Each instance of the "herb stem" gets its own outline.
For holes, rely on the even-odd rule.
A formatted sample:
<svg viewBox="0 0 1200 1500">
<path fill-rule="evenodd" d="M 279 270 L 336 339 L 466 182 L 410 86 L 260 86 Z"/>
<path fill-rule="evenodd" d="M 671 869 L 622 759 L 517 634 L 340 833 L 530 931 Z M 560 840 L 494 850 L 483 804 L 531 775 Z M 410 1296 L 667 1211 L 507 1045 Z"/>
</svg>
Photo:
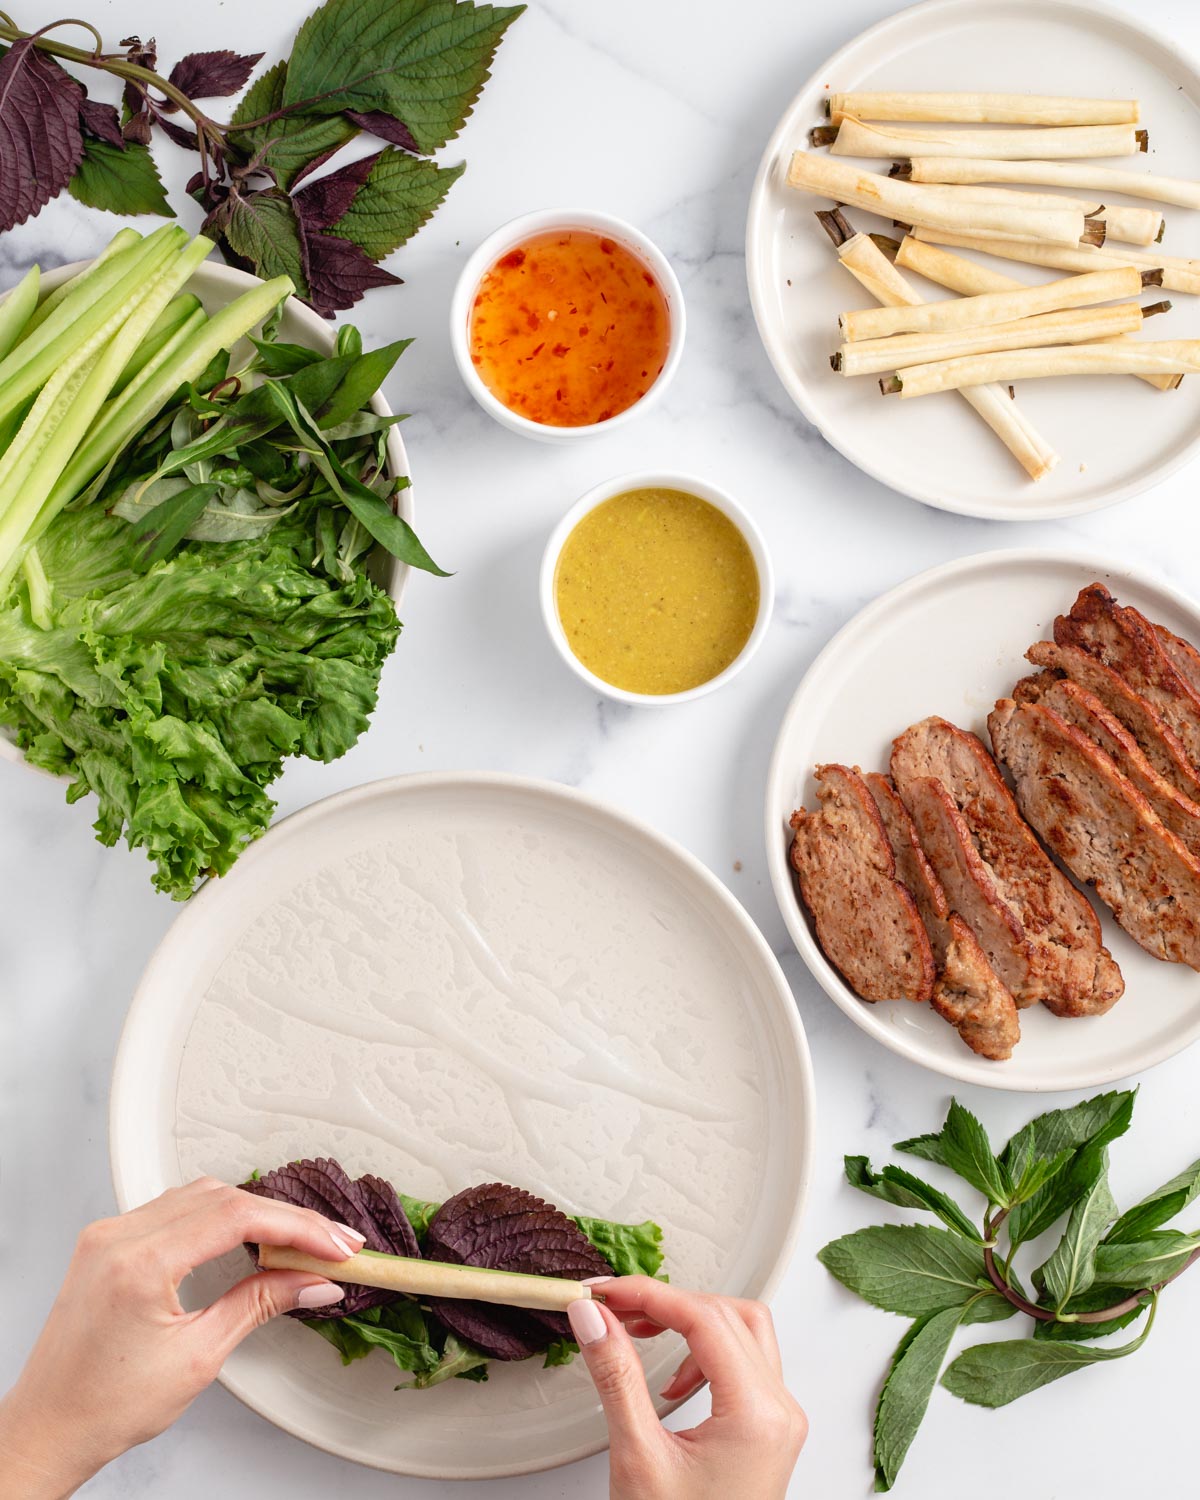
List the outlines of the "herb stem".
<svg viewBox="0 0 1200 1500">
<path fill-rule="evenodd" d="M 1038 1306 L 1030 1302 L 1012 1287 L 996 1263 L 993 1249 L 986 1242 L 983 1248 L 983 1257 L 988 1276 L 996 1290 L 1013 1306 L 1039 1321 L 1056 1321 L 1056 1314 L 1052 1311 Z M 1008 1209 L 1002 1209 L 993 1217 L 984 1217 L 985 1240 L 994 1242 L 998 1230 L 1008 1215 Z"/>
</svg>

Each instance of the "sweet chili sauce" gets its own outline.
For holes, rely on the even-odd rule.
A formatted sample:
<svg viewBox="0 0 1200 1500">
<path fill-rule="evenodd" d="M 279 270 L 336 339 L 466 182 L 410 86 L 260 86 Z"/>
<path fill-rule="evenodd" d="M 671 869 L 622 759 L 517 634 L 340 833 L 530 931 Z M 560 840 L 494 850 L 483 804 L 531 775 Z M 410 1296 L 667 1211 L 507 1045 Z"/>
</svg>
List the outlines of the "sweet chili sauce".
<svg viewBox="0 0 1200 1500">
<path fill-rule="evenodd" d="M 574 427 L 603 422 L 634 405 L 654 383 L 666 361 L 670 336 L 670 310 L 658 280 L 641 258 L 609 236 L 587 230 L 567 229 L 538 233 L 500 257 L 483 276 L 475 296 L 469 327 L 470 356 L 485 385 L 512 412 L 543 425 Z"/>
</svg>

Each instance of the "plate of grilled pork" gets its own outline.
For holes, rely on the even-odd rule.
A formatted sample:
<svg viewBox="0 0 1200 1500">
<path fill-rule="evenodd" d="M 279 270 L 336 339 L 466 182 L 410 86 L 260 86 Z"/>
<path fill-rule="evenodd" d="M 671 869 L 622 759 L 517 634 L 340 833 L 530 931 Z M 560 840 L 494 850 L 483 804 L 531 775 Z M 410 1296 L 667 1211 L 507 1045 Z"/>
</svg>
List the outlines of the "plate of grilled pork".
<svg viewBox="0 0 1200 1500">
<path fill-rule="evenodd" d="M 814 662 L 788 708 L 772 760 L 767 793 L 768 859 L 776 896 L 795 945 L 824 990 L 859 1026 L 894 1051 L 948 1076 L 991 1086 L 1032 1091 L 1093 1087 L 1153 1066 L 1200 1036 L 1200 608 L 1164 582 L 1109 560 L 1036 551 L 1002 551 L 969 557 L 918 575 L 875 601 L 846 625 Z"/>
</svg>

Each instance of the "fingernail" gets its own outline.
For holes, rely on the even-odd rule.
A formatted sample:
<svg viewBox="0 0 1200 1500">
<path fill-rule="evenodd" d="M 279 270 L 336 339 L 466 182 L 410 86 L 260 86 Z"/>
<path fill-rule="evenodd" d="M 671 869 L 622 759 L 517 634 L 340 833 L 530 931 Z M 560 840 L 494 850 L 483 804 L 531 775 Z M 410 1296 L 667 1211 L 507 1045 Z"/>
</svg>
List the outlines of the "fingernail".
<svg viewBox="0 0 1200 1500">
<path fill-rule="evenodd" d="M 611 1281 L 617 1279 L 611 1275 L 605 1274 L 584 1279 L 581 1284 L 589 1287 L 603 1284 Z"/>
<path fill-rule="evenodd" d="M 298 1308 L 314 1308 L 331 1304 L 342 1300 L 344 1292 L 341 1287 L 331 1282 L 320 1282 L 302 1288 L 297 1295 L 296 1304 Z"/>
<path fill-rule="evenodd" d="M 352 1240 L 357 1240 L 361 1245 L 365 1243 L 365 1236 L 356 1230 L 349 1226 L 344 1224 L 335 1222 L 335 1228 L 343 1232 L 345 1236 Z"/>
<path fill-rule="evenodd" d="M 357 1251 L 348 1243 L 335 1234 L 330 1231 L 330 1238 L 339 1253 L 341 1259 L 350 1259 Z"/>
<path fill-rule="evenodd" d="M 603 1316 L 595 1303 L 590 1300 L 580 1299 L 569 1304 L 567 1314 L 573 1332 L 578 1343 L 584 1346 L 603 1340 L 607 1335 L 608 1329 Z"/>
</svg>

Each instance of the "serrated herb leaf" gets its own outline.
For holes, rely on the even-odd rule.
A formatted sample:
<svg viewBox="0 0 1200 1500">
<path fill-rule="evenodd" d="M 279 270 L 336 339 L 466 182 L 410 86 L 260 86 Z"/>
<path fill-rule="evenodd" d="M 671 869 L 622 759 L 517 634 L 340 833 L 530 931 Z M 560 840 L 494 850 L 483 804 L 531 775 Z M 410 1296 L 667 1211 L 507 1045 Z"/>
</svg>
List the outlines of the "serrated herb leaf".
<svg viewBox="0 0 1200 1500">
<path fill-rule="evenodd" d="M 242 128 L 243 123 L 264 118 L 282 108 L 288 64 L 280 62 L 258 78 L 246 93 L 233 115 L 228 140 L 247 164 L 253 161 L 272 174 L 279 188 L 289 189 L 320 165 L 358 133 L 358 128 L 342 114 L 289 114 L 263 124 Z"/>
<path fill-rule="evenodd" d="M 1147 1294 L 1138 1305 L 1128 1312 L 1102 1322 L 1040 1321 L 1035 1325 L 1034 1338 L 1042 1340 L 1079 1342 L 1094 1340 L 1117 1332 L 1138 1319 L 1149 1304 L 1151 1295 Z M 1120 1288 L 1093 1285 L 1088 1291 L 1072 1299 L 1062 1311 L 1069 1314 L 1097 1312 L 1116 1305 L 1139 1292 L 1140 1288 Z"/>
<path fill-rule="evenodd" d="M 941 1134 L 941 1147 L 944 1164 L 983 1194 L 994 1205 L 1003 1206 L 1007 1204 L 1012 1185 L 1004 1169 L 993 1153 L 986 1133 L 978 1119 L 953 1098 Z"/>
<path fill-rule="evenodd" d="M 974 1346 L 964 1351 L 949 1367 L 940 1382 L 944 1387 L 967 1402 L 993 1408 L 1005 1405 L 1053 1381 L 1091 1364 L 1122 1358 L 1140 1348 L 1151 1330 L 1153 1319 L 1152 1315 L 1141 1334 L 1129 1343 L 1114 1349 L 1087 1348 L 1075 1343 L 1033 1339 L 1013 1340 Z"/>
<path fill-rule="evenodd" d="M 367 291 L 384 286 L 401 284 L 401 279 L 375 263 L 356 245 L 347 240 L 328 233 L 306 234 L 303 240 L 305 277 L 309 290 L 309 300 L 315 311 L 327 317 L 356 304 Z"/>
<path fill-rule="evenodd" d="M 336 234 L 356 244 L 373 260 L 378 260 L 393 252 L 415 234 L 440 206 L 449 190 L 465 169 L 465 163 L 446 168 L 390 148 L 378 154 L 363 185 L 333 225 Z"/>
<path fill-rule="evenodd" d="M 947 1165 L 941 1132 L 925 1134 L 895 1143 L 893 1149 L 911 1154 L 939 1165 Z"/>
<path fill-rule="evenodd" d="M 285 192 L 269 189 L 230 199 L 218 222 L 234 252 L 252 264 L 263 278 L 285 275 L 291 278 L 300 296 L 307 296 L 308 290 L 299 228 L 291 198 Z"/>
<path fill-rule="evenodd" d="M 871 1226 L 842 1237 L 826 1245 L 818 1254 L 819 1261 L 847 1288 L 875 1306 L 916 1319 L 952 1307 L 962 1307 L 988 1285 L 981 1249 L 948 1230 L 921 1225 Z"/>
<path fill-rule="evenodd" d="M 0 216 L 0 233 L 26 221 L 66 187 L 80 164 L 84 143 L 80 127 L 80 108 L 85 97 L 81 86 L 63 68 L 36 48 L 31 37 L 17 41 L 0 56 Z"/>
<path fill-rule="evenodd" d="M 350 207 L 356 195 L 369 176 L 381 153 L 359 159 L 328 173 L 298 190 L 292 197 L 297 212 L 306 229 L 312 231 L 329 229 Z"/>
<path fill-rule="evenodd" d="M 227 50 L 193 52 L 183 57 L 170 72 L 168 80 L 191 99 L 200 99 L 231 95 L 243 87 L 263 54 L 243 55 Z M 168 100 L 166 108 L 173 107 Z"/>
<path fill-rule="evenodd" d="M 940 1190 L 898 1167 L 888 1165 L 878 1175 L 874 1172 L 865 1156 L 847 1156 L 844 1160 L 847 1181 L 859 1190 L 897 1206 L 927 1210 L 936 1214 L 947 1226 L 968 1239 L 978 1242 L 982 1241 L 980 1230 L 974 1226 L 956 1202 Z"/>
<path fill-rule="evenodd" d="M 1148 1235 L 1145 1239 L 1135 1242 L 1100 1246 L 1096 1253 L 1094 1281 L 1096 1285 L 1149 1287 L 1171 1278 L 1184 1268 L 1200 1245 L 1200 1235 L 1167 1230 Z"/>
<path fill-rule="evenodd" d="M 151 154 L 147 146 L 131 143 L 119 148 L 103 140 L 88 138 L 85 142 L 79 166 L 67 186 L 71 196 L 90 207 L 124 215 L 151 214 L 173 219 L 176 215 L 167 200 L 166 192 Z"/>
<path fill-rule="evenodd" d="M 489 75 L 489 65 L 504 32 L 525 6 L 497 7 L 445 0 L 421 4 L 418 0 L 328 0 L 301 26 L 291 55 L 283 90 L 284 105 L 307 105 L 312 113 L 333 114 L 344 110 L 381 111 L 404 123 L 422 153 L 438 150 L 461 129 Z"/>
<path fill-rule="evenodd" d="M 1105 1237 L 1105 1244 L 1135 1242 L 1176 1216 L 1200 1195 L 1200 1160 L 1192 1164 L 1146 1197 L 1120 1217 Z"/>
<path fill-rule="evenodd" d="M 1109 1188 L 1106 1163 L 1094 1183 L 1072 1208 L 1065 1231 L 1057 1247 L 1035 1275 L 1035 1281 L 1044 1286 L 1048 1303 L 1060 1311 L 1074 1297 L 1088 1290 L 1094 1280 L 1096 1249 L 1118 1210 Z"/>
<path fill-rule="evenodd" d="M 85 96 L 80 105 L 80 123 L 84 132 L 109 143 L 119 150 L 124 149 L 125 143 L 121 130 L 120 119 L 115 106 L 87 98 L 85 89 Z"/>
<path fill-rule="evenodd" d="M 1039 1157 L 1028 1160 L 1021 1176 L 1014 1187 L 1009 1201 L 1015 1206 L 1026 1202 L 1068 1165 L 1075 1152 L 1068 1147 L 1053 1157 Z"/>
<path fill-rule="evenodd" d="M 897 1349 L 878 1401 L 874 1423 L 875 1491 L 885 1492 L 891 1489 L 922 1419 L 953 1336 L 962 1319 L 962 1309 L 952 1307 L 915 1322 L 905 1335 Z"/>
<path fill-rule="evenodd" d="M 1012 1177 L 1020 1177 L 1036 1157 L 1054 1157 L 1069 1149 L 1074 1154 L 1028 1201 L 1014 1207 L 1006 1223 L 1013 1247 L 1044 1232 L 1093 1186 L 1103 1167 L 1103 1148 L 1129 1129 L 1137 1091 L 1115 1091 L 1085 1101 L 1069 1109 L 1052 1111 L 1037 1117 L 1011 1139 L 1000 1158 Z"/>
</svg>

